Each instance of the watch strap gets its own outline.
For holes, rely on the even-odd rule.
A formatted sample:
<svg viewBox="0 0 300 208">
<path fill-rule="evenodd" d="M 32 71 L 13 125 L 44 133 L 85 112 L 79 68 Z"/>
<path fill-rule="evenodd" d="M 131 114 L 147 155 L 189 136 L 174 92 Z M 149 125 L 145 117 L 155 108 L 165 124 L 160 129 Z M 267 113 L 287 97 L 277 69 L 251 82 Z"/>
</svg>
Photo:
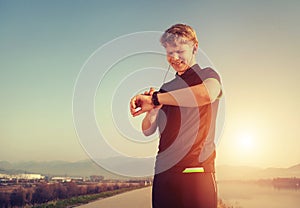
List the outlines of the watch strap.
<svg viewBox="0 0 300 208">
<path fill-rule="evenodd" d="M 154 106 L 156 106 L 160 105 L 160 104 L 158 100 L 157 94 L 160 92 L 156 91 L 152 94 L 152 95 L 151 99 Z"/>
</svg>

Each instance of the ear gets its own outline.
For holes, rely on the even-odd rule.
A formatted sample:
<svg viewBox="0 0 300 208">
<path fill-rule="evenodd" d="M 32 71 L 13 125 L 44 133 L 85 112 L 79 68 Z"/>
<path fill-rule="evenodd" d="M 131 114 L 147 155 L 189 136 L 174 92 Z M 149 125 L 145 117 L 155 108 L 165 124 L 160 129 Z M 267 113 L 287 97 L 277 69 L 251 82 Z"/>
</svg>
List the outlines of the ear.
<svg viewBox="0 0 300 208">
<path fill-rule="evenodd" d="M 198 43 L 196 43 L 197 44 L 194 44 L 193 53 L 194 55 L 197 51 L 198 47 Z"/>
</svg>

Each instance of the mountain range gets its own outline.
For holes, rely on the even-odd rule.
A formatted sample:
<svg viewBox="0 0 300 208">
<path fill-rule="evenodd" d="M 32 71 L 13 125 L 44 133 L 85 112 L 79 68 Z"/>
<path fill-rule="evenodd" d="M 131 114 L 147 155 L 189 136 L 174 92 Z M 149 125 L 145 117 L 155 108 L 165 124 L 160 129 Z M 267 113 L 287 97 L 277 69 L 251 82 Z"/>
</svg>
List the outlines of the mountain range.
<svg viewBox="0 0 300 208">
<path fill-rule="evenodd" d="M 23 173 L 38 173 L 43 175 L 56 176 L 76 176 L 87 177 L 93 175 L 101 175 L 108 179 L 124 179 L 127 177 L 120 176 L 110 172 L 99 166 L 90 160 L 85 160 L 81 161 L 74 162 L 60 161 L 52 161 L 40 162 L 36 161 L 20 162 L 14 162 L 0 161 L 0 173 L 10 174 Z M 256 167 L 236 166 L 232 166 L 224 165 L 216 167 L 216 172 L 217 180 L 250 180 L 267 179 L 281 177 L 300 177 L 300 164 L 287 168 L 260 168 Z M 110 158 L 106 160 L 108 160 L 110 164 L 120 165 L 120 160 L 117 158 Z M 132 161 L 125 161 L 122 165 L 132 165 Z M 142 169 L 144 165 L 138 165 L 137 169 Z M 151 161 L 149 161 L 149 164 L 145 164 L 145 166 L 149 167 Z"/>
<path fill-rule="evenodd" d="M 284 178 L 288 178 L 295 177 L 300 178 L 300 164 L 294 166 L 286 168 L 260 168 L 256 167 L 238 166 L 227 166 L 225 165 L 216 167 L 216 171 L 217 179 L 220 180 L 251 180 L 266 179 L 279 178 L 277 177 Z"/>
<path fill-rule="evenodd" d="M 5 161 L 0 161 L 0 173 L 10 174 L 29 173 L 36 173 L 49 176 L 76 176 L 87 177 L 93 175 L 101 175 L 107 178 L 118 179 L 123 178 L 110 172 L 102 168 L 89 160 L 84 160 L 82 161 L 73 162 L 61 161 L 46 161 L 42 162 L 38 161 L 34 161 L 20 162 L 12 163 Z"/>
</svg>

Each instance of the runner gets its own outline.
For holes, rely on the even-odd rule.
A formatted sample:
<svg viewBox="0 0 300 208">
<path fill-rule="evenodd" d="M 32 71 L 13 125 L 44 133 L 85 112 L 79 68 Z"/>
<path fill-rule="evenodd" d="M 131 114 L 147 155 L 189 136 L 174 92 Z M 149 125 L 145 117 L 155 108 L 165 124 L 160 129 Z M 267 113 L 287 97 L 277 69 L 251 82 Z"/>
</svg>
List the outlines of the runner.
<svg viewBox="0 0 300 208">
<path fill-rule="evenodd" d="M 157 92 L 152 88 L 143 94 L 137 95 L 132 98 L 130 102 L 130 108 L 132 116 L 137 116 L 143 113 L 146 113 L 142 123 L 142 131 L 147 136 L 153 134 L 158 128 L 160 137 L 158 154 L 156 158 L 154 182 L 153 181 L 152 204 L 153 208 L 217 208 L 217 189 L 215 179 L 215 167 L 214 162 L 216 157 L 214 140 L 215 134 L 215 125 L 219 102 L 219 99 L 222 94 L 221 80 L 218 74 L 211 68 L 201 68 L 196 61 L 196 57 L 198 46 L 198 40 L 195 32 L 193 28 L 184 24 L 175 24 L 165 31 L 160 40 L 162 45 L 166 50 L 167 60 L 172 67 L 176 72 L 175 78 L 168 83 L 164 83 Z"/>
</svg>

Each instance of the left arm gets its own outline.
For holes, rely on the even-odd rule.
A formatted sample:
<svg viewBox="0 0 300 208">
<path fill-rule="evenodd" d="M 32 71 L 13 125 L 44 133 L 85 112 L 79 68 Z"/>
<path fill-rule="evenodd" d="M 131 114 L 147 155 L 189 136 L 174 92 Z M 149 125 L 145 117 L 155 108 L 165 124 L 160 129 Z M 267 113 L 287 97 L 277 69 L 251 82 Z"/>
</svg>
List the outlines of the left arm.
<svg viewBox="0 0 300 208">
<path fill-rule="evenodd" d="M 213 103 L 217 98 L 221 91 L 221 87 L 219 81 L 213 78 L 210 78 L 205 80 L 202 84 L 199 84 L 194 86 L 181 89 L 165 93 L 161 93 L 157 94 L 159 102 L 164 105 L 169 105 L 187 107 L 194 107 L 206 105 L 210 103 Z"/>
<path fill-rule="evenodd" d="M 206 105 L 215 101 L 218 97 L 221 92 L 221 86 L 218 80 L 213 78 L 210 78 L 205 80 L 202 84 L 199 84 L 194 86 L 176 90 L 164 93 L 157 93 L 158 101 L 163 105 L 169 105 L 187 107 L 194 107 Z M 151 97 L 152 96 L 138 95 L 131 99 L 130 107 L 132 116 L 137 116 L 152 109 L 155 107 L 152 102 Z M 137 106 L 137 102 L 142 109 L 136 112 L 134 111 Z"/>
</svg>

